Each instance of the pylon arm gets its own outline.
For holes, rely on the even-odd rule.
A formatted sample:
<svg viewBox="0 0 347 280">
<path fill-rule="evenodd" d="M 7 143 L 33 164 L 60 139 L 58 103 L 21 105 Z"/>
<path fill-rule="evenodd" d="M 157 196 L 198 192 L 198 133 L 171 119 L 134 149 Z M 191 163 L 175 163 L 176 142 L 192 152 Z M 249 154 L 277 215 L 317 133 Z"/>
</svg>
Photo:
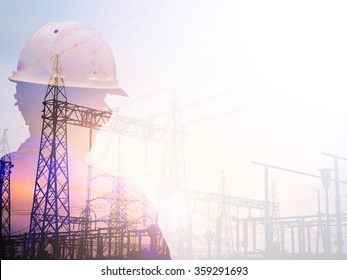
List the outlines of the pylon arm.
<svg viewBox="0 0 347 280">
<path fill-rule="evenodd" d="M 96 129 L 102 129 L 106 131 L 130 137 L 150 140 L 151 141 L 165 143 L 171 141 L 173 131 L 176 135 L 180 135 L 183 137 L 184 134 L 182 129 L 173 129 L 168 127 L 152 123 L 153 122 L 144 121 L 122 116 L 115 114 L 111 111 L 102 111 L 62 101 L 56 101 L 61 112 L 65 111 L 66 121 L 69 124 Z M 49 100 L 48 102 L 53 102 L 53 100 Z"/>
</svg>

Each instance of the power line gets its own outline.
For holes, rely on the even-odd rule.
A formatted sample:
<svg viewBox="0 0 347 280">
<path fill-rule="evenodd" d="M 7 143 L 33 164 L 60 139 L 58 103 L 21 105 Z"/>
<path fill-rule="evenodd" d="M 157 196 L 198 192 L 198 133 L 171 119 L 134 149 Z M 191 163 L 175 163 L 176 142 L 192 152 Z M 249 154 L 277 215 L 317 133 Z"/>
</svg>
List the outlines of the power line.
<svg viewBox="0 0 347 280">
<path fill-rule="evenodd" d="M 117 26 L 125 22 L 126 22 L 135 17 L 142 14 L 158 5 L 167 0 L 160 0 L 146 7 L 125 18 L 106 28 L 89 37 L 62 51 L 61 54 L 80 45 L 96 36 L 101 34 L 107 31 L 112 29 Z"/>
<path fill-rule="evenodd" d="M 117 26 L 123 23 L 128 21 L 133 18 L 144 13 L 149 10 L 155 7 L 163 2 L 168 0 L 160 0 L 148 6 L 147 7 L 140 10 L 125 18 L 120 20 L 114 24 L 98 32 L 97 32 L 93 35 L 68 47 L 60 52 L 60 54 L 62 54 L 71 49 L 73 49 L 79 46 L 89 40 L 107 31 L 112 29 Z M 38 60 L 34 63 L 26 65 L 27 68 L 32 67 L 46 60 L 54 58 L 56 54 L 53 54 L 55 55 L 49 57 L 43 58 Z M 9 73 L 4 74 L 0 75 L 0 77 L 4 77 L 10 75 Z"/>
<path fill-rule="evenodd" d="M 112 110 L 118 110 L 128 106 L 142 102 L 147 99 L 155 96 L 165 92 L 171 89 L 176 88 L 195 79 L 212 70 L 213 69 L 218 68 L 231 62 L 234 58 L 230 58 L 232 59 L 220 61 L 203 69 L 193 73 L 176 81 L 175 81 L 160 88 L 145 94 L 111 109 Z"/>
<path fill-rule="evenodd" d="M 188 104 L 181 107 L 180 106 L 180 111 L 181 111 L 198 106 L 217 99 L 226 97 L 230 95 L 231 94 L 239 92 L 250 87 L 251 85 L 245 85 L 238 88 L 226 91 L 214 96 L 209 96 Z M 145 119 L 152 119 L 167 115 L 167 112 L 163 112 L 161 113 L 153 114 L 153 115 L 143 118 Z M 257 83 L 253 81 L 252 85 L 255 84 Z"/>
<path fill-rule="evenodd" d="M 209 67 L 209 68 L 196 72 L 188 76 L 169 84 L 162 87 L 156 90 L 150 92 L 130 101 L 118 106 L 111 109 L 112 110 L 117 110 L 137 103 L 142 102 L 147 99 L 155 96 L 165 92 L 166 91 L 193 80 L 198 77 L 212 67 Z"/>
<path fill-rule="evenodd" d="M 220 113 L 212 115 L 198 119 L 190 121 L 187 122 L 182 125 L 186 126 L 189 126 L 194 125 L 213 120 L 224 117 L 230 115 L 253 109 L 266 105 L 270 104 L 276 101 L 278 101 L 274 99 L 270 100 L 267 100 L 244 106 L 230 110 Z"/>
</svg>

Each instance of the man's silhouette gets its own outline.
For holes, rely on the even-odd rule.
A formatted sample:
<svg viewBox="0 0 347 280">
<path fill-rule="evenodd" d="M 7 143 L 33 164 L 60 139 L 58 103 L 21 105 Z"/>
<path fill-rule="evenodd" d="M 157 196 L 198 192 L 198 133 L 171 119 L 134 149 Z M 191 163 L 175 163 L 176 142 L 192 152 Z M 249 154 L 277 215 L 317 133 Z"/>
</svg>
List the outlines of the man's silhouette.
<svg viewBox="0 0 347 280">
<path fill-rule="evenodd" d="M 10 154 L 14 165 L 11 176 L 12 222 L 12 232 L 28 232 L 30 220 L 30 213 L 32 205 L 42 125 L 42 105 L 51 73 L 55 54 L 60 53 L 62 67 L 66 89 L 67 99 L 69 103 L 80 105 L 103 111 L 106 107 L 105 98 L 107 94 L 115 94 L 121 96 L 127 96 L 125 92 L 119 88 L 116 76 L 116 68 L 112 52 L 107 44 L 98 33 L 85 24 L 77 22 L 54 22 L 43 25 L 35 31 L 22 51 L 18 64 L 17 69 L 9 79 L 16 84 L 15 103 L 18 107 L 29 129 L 30 137 L 23 142 L 17 151 Z M 89 151 L 89 129 L 68 126 L 68 137 L 69 175 L 71 216 L 78 216 L 86 203 L 86 187 L 88 183 L 88 165 L 85 160 Z M 143 203 L 143 195 L 134 187 L 126 186 L 126 191 L 138 201 L 130 205 L 132 213 L 140 216 Z M 112 184 L 109 180 L 101 179 L 97 190 L 93 190 L 93 197 L 112 191 Z M 148 215 L 156 220 L 156 213 L 153 207 L 146 201 Z M 93 177 L 105 178 L 103 171 L 93 171 Z M 95 211 L 98 216 L 106 213 L 105 207 L 99 211 Z"/>
</svg>

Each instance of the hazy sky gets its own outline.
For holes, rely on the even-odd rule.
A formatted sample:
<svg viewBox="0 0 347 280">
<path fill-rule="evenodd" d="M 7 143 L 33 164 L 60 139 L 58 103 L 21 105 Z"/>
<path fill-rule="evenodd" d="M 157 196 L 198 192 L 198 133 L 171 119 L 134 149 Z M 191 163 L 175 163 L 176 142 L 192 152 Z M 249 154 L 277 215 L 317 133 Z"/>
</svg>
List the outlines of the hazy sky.
<svg viewBox="0 0 347 280">
<path fill-rule="evenodd" d="M 332 160 L 321 155 L 321 151 L 347 156 L 346 98 L 347 88 L 346 81 L 347 73 L 346 4 L 342 1 L 212 1 L 184 0 L 149 1 L 140 0 L 118 1 L 5 1 L 1 0 L 0 7 L 2 14 L 0 21 L 0 105 L 0 129 L 9 128 L 10 147 L 13 151 L 29 135 L 24 122 L 14 103 L 15 86 L 7 80 L 16 66 L 21 50 L 34 30 L 47 22 L 61 20 L 84 21 L 101 33 L 114 51 L 120 85 L 128 94 L 130 98 L 108 98 L 109 107 L 120 107 L 120 114 L 142 119 L 153 115 L 155 122 L 164 123 L 175 89 L 177 102 L 181 109 L 181 121 L 186 124 L 186 169 L 189 188 L 213 191 L 218 191 L 220 179 L 220 170 L 226 170 L 231 194 L 263 199 L 263 180 L 261 168 L 250 163 L 254 160 L 317 174 L 319 168 L 332 167 Z M 321 188 L 321 181 L 278 171 L 271 171 L 270 176 L 276 183 L 285 214 L 300 213 L 315 213 L 316 188 Z M 143 143 L 139 142 L 135 148 L 126 147 L 122 150 L 123 160 L 130 168 L 123 172 L 143 188 L 145 184 L 138 173 L 144 166 Z M 153 182 L 160 177 L 160 147 L 153 150 L 149 172 L 155 174 Z M 341 179 L 347 180 L 347 162 L 341 162 Z M 347 185 L 342 185 L 343 207 L 346 212 Z M 144 95 L 148 96 L 138 103 L 138 98 Z M 156 191 L 147 189 L 148 195 Z"/>
</svg>

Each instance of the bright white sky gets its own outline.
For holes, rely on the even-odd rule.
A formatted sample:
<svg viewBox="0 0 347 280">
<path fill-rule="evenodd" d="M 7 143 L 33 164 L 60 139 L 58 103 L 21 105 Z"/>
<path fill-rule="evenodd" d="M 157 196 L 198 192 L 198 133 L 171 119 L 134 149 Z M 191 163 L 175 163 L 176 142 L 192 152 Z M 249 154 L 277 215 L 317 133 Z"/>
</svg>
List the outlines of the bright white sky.
<svg viewBox="0 0 347 280">
<path fill-rule="evenodd" d="M 220 179 L 220 170 L 226 170 L 231 194 L 263 199 L 263 180 L 261 168 L 250 163 L 255 160 L 316 174 L 319 168 L 332 167 L 332 160 L 321 155 L 325 151 L 347 157 L 346 99 L 347 87 L 347 41 L 346 36 L 347 16 L 347 4 L 343 1 L 274 1 L 180 0 L 152 1 L 148 0 L 110 1 L 59 1 L 51 2 L 34 0 L 26 2 L 14 0 L 0 2 L 1 15 L 0 20 L 0 105 L 0 129 L 9 128 L 10 147 L 14 151 L 28 135 L 23 119 L 14 104 L 15 87 L 7 79 L 15 69 L 22 48 L 34 30 L 44 23 L 59 20 L 84 21 L 99 31 L 114 26 L 102 34 L 114 52 L 120 84 L 130 97 L 107 99 L 111 107 L 120 106 L 120 114 L 137 118 L 156 116 L 154 122 L 165 123 L 165 112 L 169 109 L 174 89 L 181 109 L 181 121 L 186 124 L 186 169 L 189 188 L 213 191 L 218 191 Z M 290 215 L 296 213 L 311 214 L 316 212 L 316 189 L 321 187 L 321 181 L 278 171 L 270 171 L 270 178 L 276 181 L 283 214 Z M 122 150 L 123 160 L 130 168 L 124 173 L 131 178 L 154 200 L 156 190 L 148 188 L 139 174 L 144 166 L 142 143 L 136 149 L 127 146 Z M 154 183 L 160 176 L 161 155 L 157 149 L 152 155 L 149 173 L 157 174 L 151 179 Z M 246 107 L 251 109 L 196 123 L 192 121 Z M 159 89 L 159 94 L 131 105 L 127 103 Z M 341 179 L 347 180 L 347 162 L 341 162 Z M 342 185 L 344 209 L 347 210 L 347 185 Z M 180 82 L 189 77 L 188 82 Z"/>
</svg>

